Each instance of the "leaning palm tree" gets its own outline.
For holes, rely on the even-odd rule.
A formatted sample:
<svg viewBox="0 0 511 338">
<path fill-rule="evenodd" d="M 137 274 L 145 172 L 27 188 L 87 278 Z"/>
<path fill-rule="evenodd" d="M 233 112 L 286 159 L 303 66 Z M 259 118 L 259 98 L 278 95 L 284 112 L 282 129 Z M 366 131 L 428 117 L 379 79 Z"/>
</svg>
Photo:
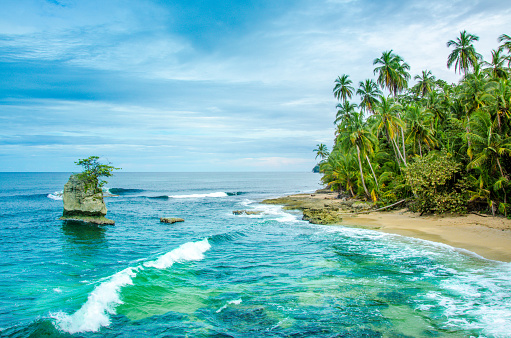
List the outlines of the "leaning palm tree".
<svg viewBox="0 0 511 338">
<path fill-rule="evenodd" d="M 454 40 L 449 40 L 447 43 L 447 47 L 455 46 L 453 50 L 448 57 L 447 63 L 447 67 L 450 68 L 454 63 L 455 71 L 465 74 L 475 67 L 474 66 L 482 59 L 481 55 L 477 53 L 474 47 L 473 42 L 478 41 L 479 37 L 475 35 L 468 33 L 464 30 L 465 31 L 460 32 L 460 36 Z"/>
<path fill-rule="evenodd" d="M 341 99 L 345 102 L 350 98 L 352 97 L 354 90 L 355 89 L 351 86 L 352 82 L 351 80 L 350 80 L 348 75 L 344 74 L 344 75 L 338 77 L 335 81 L 335 85 L 333 91 L 335 97 L 339 100 L 341 100 Z"/>
<path fill-rule="evenodd" d="M 399 55 L 395 54 L 391 51 L 384 51 L 381 57 L 374 59 L 373 64 L 377 66 L 372 73 L 378 74 L 377 82 L 382 89 L 386 87 L 394 97 L 408 87 L 408 81 L 410 78 L 408 71 L 410 67 Z"/>
<path fill-rule="evenodd" d="M 378 102 L 378 97 L 381 93 L 375 81 L 367 78 L 364 82 L 359 82 L 359 88 L 356 93 L 356 94 L 360 96 L 362 100 L 359 106 L 362 110 L 366 112 L 373 113 L 375 104 Z"/>
<path fill-rule="evenodd" d="M 433 88 L 434 88 L 436 83 L 436 79 L 435 76 L 433 76 L 431 71 L 427 70 L 423 70 L 421 75 L 416 75 L 413 80 L 418 80 L 418 82 L 414 87 L 416 92 L 422 96 L 423 97 L 432 92 Z"/>
</svg>

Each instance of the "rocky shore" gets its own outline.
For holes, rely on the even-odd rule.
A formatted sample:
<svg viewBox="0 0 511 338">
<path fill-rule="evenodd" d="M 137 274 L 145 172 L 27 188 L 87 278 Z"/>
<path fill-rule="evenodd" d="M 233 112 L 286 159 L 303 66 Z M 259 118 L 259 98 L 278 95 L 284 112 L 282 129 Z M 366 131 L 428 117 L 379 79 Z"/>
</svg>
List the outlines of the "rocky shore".
<svg viewBox="0 0 511 338">
<path fill-rule="evenodd" d="M 454 247 L 468 250 L 488 259 L 511 262 L 511 220 L 501 217 L 495 217 L 472 214 L 458 216 L 454 215 L 433 215 L 421 216 L 404 208 L 387 211 L 371 211 L 372 203 L 350 199 L 337 198 L 337 193 L 333 193 L 327 190 L 320 190 L 311 194 L 300 194 L 265 200 L 261 203 L 279 205 L 288 210 L 301 210 L 303 214 L 303 219 L 315 224 L 326 224 L 358 227 L 432 241 L 447 244 Z"/>
</svg>

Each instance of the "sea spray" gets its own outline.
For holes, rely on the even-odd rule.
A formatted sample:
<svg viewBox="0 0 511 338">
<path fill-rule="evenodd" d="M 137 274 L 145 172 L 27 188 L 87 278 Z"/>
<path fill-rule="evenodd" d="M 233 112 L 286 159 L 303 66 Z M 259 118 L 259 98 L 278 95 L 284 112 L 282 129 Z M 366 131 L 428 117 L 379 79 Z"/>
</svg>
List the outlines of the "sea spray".
<svg viewBox="0 0 511 338">
<path fill-rule="evenodd" d="M 110 325 L 110 319 L 109 315 L 116 314 L 116 307 L 123 303 L 121 299 L 121 288 L 127 285 L 133 285 L 133 278 L 136 277 L 138 271 L 148 268 L 165 269 L 170 267 L 175 263 L 189 261 L 195 261 L 202 260 L 206 251 L 211 248 L 207 238 L 200 241 L 186 243 L 175 249 L 159 257 L 158 259 L 144 263 L 136 267 L 129 267 L 113 275 L 100 284 L 90 293 L 86 302 L 81 308 L 71 315 L 61 312 L 50 315 L 55 319 L 57 328 L 72 334 L 80 332 L 85 332 L 90 331 L 94 332 L 98 331 L 101 327 Z"/>
</svg>

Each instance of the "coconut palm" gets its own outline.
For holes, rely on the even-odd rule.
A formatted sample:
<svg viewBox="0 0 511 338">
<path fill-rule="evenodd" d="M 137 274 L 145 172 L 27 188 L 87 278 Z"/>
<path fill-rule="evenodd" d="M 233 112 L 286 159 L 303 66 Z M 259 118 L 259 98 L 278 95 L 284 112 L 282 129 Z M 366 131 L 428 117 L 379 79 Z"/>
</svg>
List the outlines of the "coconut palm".
<svg viewBox="0 0 511 338">
<path fill-rule="evenodd" d="M 418 105 L 408 106 L 405 111 L 404 120 L 407 124 L 407 131 L 408 135 L 406 141 L 412 144 L 414 153 L 416 150 L 416 144 L 419 148 L 419 155 L 423 157 L 422 143 L 426 144 L 431 149 L 435 148 L 437 143 L 434 137 L 433 123 L 434 115 L 429 111 Z"/>
<path fill-rule="evenodd" d="M 500 79 L 499 82 L 492 81 L 485 86 L 486 94 L 482 95 L 482 99 L 485 105 L 485 109 L 490 112 L 491 116 L 497 120 L 499 131 L 509 131 L 510 126 L 509 123 L 511 119 L 511 86 L 508 80 L 504 79 Z M 507 130 L 503 130 L 505 125 Z"/>
<path fill-rule="evenodd" d="M 369 130 L 367 122 L 365 121 L 361 112 L 356 112 L 351 115 L 351 119 L 340 125 L 338 131 L 338 145 L 341 149 L 346 150 L 355 146 L 359 167 L 361 184 L 364 190 L 366 197 L 371 198 L 371 195 L 368 190 L 365 181 L 362 162 L 362 158 L 366 159 L 374 175 L 374 171 L 368 156 L 374 154 L 374 148 L 377 143 L 377 140 L 374 134 Z M 374 176 L 375 181 L 377 185 L 376 177 Z"/>
<path fill-rule="evenodd" d="M 484 70 L 491 74 L 491 77 L 495 79 L 504 78 L 508 78 L 507 68 L 505 67 L 505 63 L 509 61 L 509 57 L 504 54 L 503 49 L 499 49 L 491 51 L 492 57 L 491 62 L 483 61 L 483 65 L 488 67 Z"/>
<path fill-rule="evenodd" d="M 470 131 L 469 135 L 471 140 L 471 145 L 467 151 L 472 160 L 467 166 L 467 169 L 480 168 L 485 167 L 489 168 L 490 173 L 500 173 L 500 177 L 505 177 L 505 173 L 501 163 L 501 158 L 505 155 L 511 155 L 511 138 L 498 132 L 498 120 L 492 120 L 491 115 L 487 112 L 480 110 L 474 113 L 470 123 Z"/>
<path fill-rule="evenodd" d="M 338 148 L 334 148 L 327 160 L 320 165 L 320 170 L 324 175 L 322 181 L 329 184 L 332 189 L 336 190 L 340 193 L 343 188 L 350 193 L 351 197 L 355 197 L 354 189 L 357 178 L 357 170 L 356 158 L 352 150 L 344 151 L 341 152 Z"/>
<path fill-rule="evenodd" d="M 362 110 L 366 112 L 373 113 L 374 111 L 374 106 L 378 101 L 378 95 L 381 95 L 381 91 L 379 90 L 378 86 L 374 80 L 367 79 L 363 82 L 359 82 L 359 88 L 356 93 L 356 94 L 360 96 L 362 100 L 359 106 Z"/>
<path fill-rule="evenodd" d="M 413 80 L 418 80 L 418 82 L 414 87 L 415 91 L 423 97 L 427 94 L 432 92 L 434 87 L 435 87 L 436 81 L 436 80 L 435 76 L 433 76 L 431 71 L 427 70 L 423 70 L 421 75 L 416 75 Z"/>
<path fill-rule="evenodd" d="M 503 44 L 499 47 L 502 49 L 507 49 L 508 52 L 511 53 L 511 36 L 510 36 L 506 34 L 499 35 L 498 42 L 501 43 Z"/>
<path fill-rule="evenodd" d="M 321 160 L 322 161 L 329 156 L 329 153 L 326 145 L 322 143 L 316 145 L 317 148 L 312 151 L 316 152 L 316 156 L 315 158 L 316 160 L 319 156 Z"/>
<path fill-rule="evenodd" d="M 410 77 L 409 71 L 410 67 L 399 55 L 394 54 L 392 50 L 388 51 L 384 51 L 381 57 L 374 59 L 373 64 L 377 66 L 373 71 L 374 75 L 378 74 L 377 82 L 382 89 L 387 88 L 394 97 L 408 87 L 408 81 Z"/>
<path fill-rule="evenodd" d="M 335 81 L 335 85 L 333 91 L 335 97 L 339 100 L 341 100 L 341 99 L 345 102 L 350 98 L 352 97 L 354 90 L 355 89 L 351 86 L 352 82 L 349 78 L 349 76 L 345 74 L 342 74 L 344 75 L 338 77 Z"/>
<path fill-rule="evenodd" d="M 347 101 L 345 101 L 342 103 L 337 104 L 337 106 L 338 110 L 336 114 L 336 118 L 334 122 L 334 124 L 338 124 L 340 122 L 347 121 L 351 120 L 352 116 L 356 111 L 356 107 L 358 106 Z"/>
<path fill-rule="evenodd" d="M 449 40 L 447 43 L 447 47 L 455 46 L 453 50 L 448 57 L 447 63 L 447 67 L 450 68 L 454 63 L 455 67 L 455 71 L 466 74 L 468 72 L 482 59 L 481 55 L 477 53 L 474 47 L 473 42 L 478 41 L 479 37 L 475 35 L 467 33 L 465 29 L 464 31 L 460 32 L 460 36 L 454 40 Z"/>
<path fill-rule="evenodd" d="M 374 129 L 378 132 L 383 131 L 388 142 L 393 148 L 397 163 L 403 162 L 406 167 L 406 158 L 401 152 L 397 143 L 396 139 L 399 138 L 400 132 L 404 125 L 403 121 L 398 116 L 401 107 L 394 99 L 380 95 L 380 99 L 375 108 L 375 114 L 371 116 L 371 123 Z"/>
</svg>

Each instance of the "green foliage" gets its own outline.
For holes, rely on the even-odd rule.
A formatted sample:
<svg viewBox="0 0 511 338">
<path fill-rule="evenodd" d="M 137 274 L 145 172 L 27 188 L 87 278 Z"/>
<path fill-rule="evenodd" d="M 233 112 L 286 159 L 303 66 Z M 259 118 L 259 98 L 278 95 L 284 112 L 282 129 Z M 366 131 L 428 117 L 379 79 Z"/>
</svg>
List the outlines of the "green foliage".
<svg viewBox="0 0 511 338">
<path fill-rule="evenodd" d="M 407 81 L 411 78 L 408 64 L 391 50 L 383 52 L 381 57 L 373 60 L 375 80 L 369 79 L 359 83 L 357 92 L 359 102 L 352 102 L 354 91 L 349 75 L 343 75 L 335 81 L 334 96 L 340 100 L 335 118 L 336 134 L 332 153 L 328 153 L 318 146 L 317 157 L 321 156 L 320 171 L 323 175 L 322 180 L 334 190 L 344 190 L 352 196 L 389 204 L 403 198 L 412 199 L 412 209 L 422 212 L 442 213 L 447 212 L 463 213 L 468 209 L 508 216 L 511 206 L 508 197 L 511 193 L 511 37 L 503 33 L 497 41 L 502 44 L 491 53 L 491 61 L 487 62 L 475 51 L 474 43 L 478 41 L 478 36 L 462 31 L 457 38 L 448 42 L 447 47 L 451 49 L 447 62 L 448 68 L 452 67 L 463 76 L 458 84 L 449 84 L 425 70 L 413 78 L 418 82 L 409 89 Z"/>
<path fill-rule="evenodd" d="M 456 174 L 460 172 L 462 165 L 454 160 L 451 154 L 431 152 L 425 157 L 419 158 L 404 170 L 407 183 L 416 197 L 415 201 L 412 205 L 412 210 L 417 212 L 426 213 L 443 213 L 447 212 L 458 213 L 465 213 L 468 200 L 466 183 L 462 180 L 457 180 Z"/>
<path fill-rule="evenodd" d="M 94 189 L 94 193 L 101 192 L 101 188 L 108 182 L 99 178 L 104 177 L 112 177 L 112 170 L 118 170 L 121 168 L 116 168 L 109 163 L 107 164 L 102 164 L 99 160 L 99 156 L 91 156 L 85 159 L 80 159 L 74 163 L 78 165 L 83 167 L 83 171 L 76 175 L 85 182 L 86 190 Z"/>
</svg>

